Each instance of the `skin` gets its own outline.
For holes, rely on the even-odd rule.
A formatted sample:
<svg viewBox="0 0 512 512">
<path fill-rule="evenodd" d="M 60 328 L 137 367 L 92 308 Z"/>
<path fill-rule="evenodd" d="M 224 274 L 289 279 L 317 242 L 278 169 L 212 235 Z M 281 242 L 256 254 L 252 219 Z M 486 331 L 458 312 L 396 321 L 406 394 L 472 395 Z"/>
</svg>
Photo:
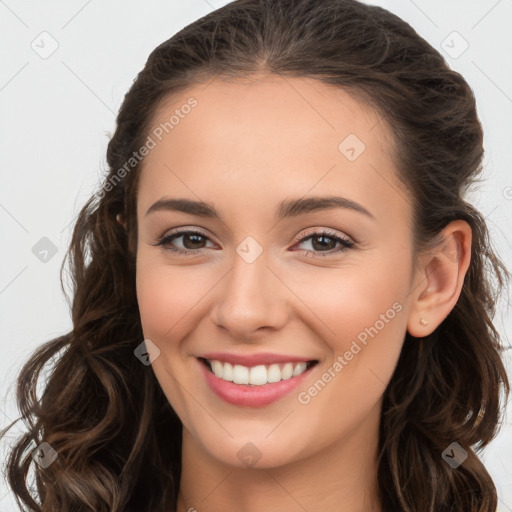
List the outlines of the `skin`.
<svg viewBox="0 0 512 512">
<path fill-rule="evenodd" d="M 308 78 L 284 78 L 262 74 L 247 80 L 226 81 L 219 79 L 189 88 L 162 104 L 154 121 L 155 127 L 193 96 L 199 104 L 145 156 L 138 186 L 137 294 L 144 333 L 161 351 L 151 364 L 159 384 L 183 423 L 182 472 L 178 511 L 214 512 L 227 510 L 262 511 L 381 511 L 377 493 L 376 464 L 382 397 L 396 365 L 407 332 L 419 338 L 432 332 L 450 312 L 458 300 L 470 259 L 471 230 L 464 221 L 455 221 L 444 228 L 445 244 L 425 254 L 413 254 L 410 194 L 395 176 L 390 128 L 376 113 L 343 91 Z M 212 350 L 247 354 L 265 352 L 302 356 L 319 361 L 303 386 L 276 402 L 261 408 L 241 407 L 225 403 L 208 389 L 196 357 Z M 331 195 L 347 197 L 370 211 L 374 219 L 356 211 L 338 207 L 274 221 L 277 204 L 284 199 Z M 374 325 L 395 303 L 401 307 L 396 313 L 308 403 L 301 403 L 297 397 L 321 378 L 364 329 Z M 161 197 L 201 200 L 214 204 L 223 221 L 174 211 L 145 212 Z M 200 254 L 180 255 L 154 243 L 177 227 L 201 230 L 207 238 L 176 237 L 171 245 L 178 249 L 188 248 Z M 306 237 L 325 228 L 356 243 L 353 248 L 335 253 L 341 245 L 329 238 L 323 250 L 318 238 Z M 352 162 L 337 147 L 351 133 L 365 143 L 365 150 Z M 264 251 L 249 264 L 235 250 L 248 235 L 254 238 Z M 250 467 L 236 455 L 251 442 L 261 457 Z"/>
</svg>

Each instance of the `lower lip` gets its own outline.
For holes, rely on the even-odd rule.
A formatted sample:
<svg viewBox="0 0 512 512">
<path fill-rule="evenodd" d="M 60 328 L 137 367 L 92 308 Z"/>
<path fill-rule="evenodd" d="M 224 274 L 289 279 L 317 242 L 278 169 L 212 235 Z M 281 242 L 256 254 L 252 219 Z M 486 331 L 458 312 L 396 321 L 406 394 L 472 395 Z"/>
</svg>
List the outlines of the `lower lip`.
<svg viewBox="0 0 512 512">
<path fill-rule="evenodd" d="M 272 403 L 282 398 L 291 392 L 301 384 L 318 364 L 313 365 L 301 374 L 292 378 L 274 383 L 270 383 L 260 386 L 237 384 L 229 382 L 217 377 L 208 369 L 204 363 L 197 359 L 210 389 L 219 397 L 228 403 L 240 406 L 255 407 L 261 407 Z"/>
</svg>

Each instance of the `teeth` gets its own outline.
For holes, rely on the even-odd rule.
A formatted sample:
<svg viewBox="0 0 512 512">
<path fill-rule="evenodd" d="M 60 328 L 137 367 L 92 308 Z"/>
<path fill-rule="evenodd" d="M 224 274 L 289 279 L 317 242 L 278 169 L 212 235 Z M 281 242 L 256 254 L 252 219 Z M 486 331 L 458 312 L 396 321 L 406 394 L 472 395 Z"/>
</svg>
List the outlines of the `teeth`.
<svg viewBox="0 0 512 512">
<path fill-rule="evenodd" d="M 233 381 L 233 367 L 234 366 L 229 363 L 224 363 L 224 364 L 218 361 L 215 362 L 219 363 L 220 368 L 218 373 L 223 372 L 223 375 L 226 380 Z"/>
<path fill-rule="evenodd" d="M 248 377 L 249 384 L 256 385 L 263 385 L 267 383 L 267 371 L 264 365 L 259 365 L 251 368 L 249 372 L 249 379 Z"/>
<path fill-rule="evenodd" d="M 233 382 L 237 384 L 249 384 L 249 369 L 246 367 L 239 365 L 234 365 L 233 370 Z"/>
<path fill-rule="evenodd" d="M 219 378 L 239 384 L 249 384 L 257 386 L 278 382 L 281 380 L 287 380 L 295 376 L 302 374 L 307 368 L 307 362 L 292 363 L 290 362 L 283 364 L 260 365 L 249 368 L 241 365 L 232 365 L 229 363 L 216 360 L 207 360 L 211 367 L 213 373 Z"/>
<path fill-rule="evenodd" d="M 291 363 L 286 363 L 281 371 L 281 376 L 282 380 L 286 380 L 292 377 L 294 369 L 293 364 Z"/>
<path fill-rule="evenodd" d="M 272 383 L 273 383 L 277 382 L 281 380 L 281 372 L 280 368 L 278 364 L 272 364 L 268 367 L 267 372 L 267 382 Z"/>
<path fill-rule="evenodd" d="M 299 375 L 305 371 L 307 367 L 307 363 L 303 362 L 302 362 L 295 365 L 293 371 L 293 376 L 295 376 Z"/>
<path fill-rule="evenodd" d="M 221 374 L 221 373 L 223 369 L 223 365 L 220 361 L 214 360 L 212 361 L 210 361 L 211 366 L 214 374 L 217 375 Z M 232 376 L 231 379 L 232 381 Z"/>
</svg>

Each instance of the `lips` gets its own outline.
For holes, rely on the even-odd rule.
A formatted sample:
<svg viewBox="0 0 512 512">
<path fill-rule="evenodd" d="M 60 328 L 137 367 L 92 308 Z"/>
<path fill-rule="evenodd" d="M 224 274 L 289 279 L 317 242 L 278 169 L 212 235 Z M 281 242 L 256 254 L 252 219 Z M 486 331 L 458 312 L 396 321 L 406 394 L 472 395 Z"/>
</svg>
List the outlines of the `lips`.
<svg viewBox="0 0 512 512">
<path fill-rule="evenodd" d="M 209 353 L 197 358 L 199 366 L 209 388 L 218 397 L 229 403 L 240 406 L 255 407 L 265 406 L 287 395 L 310 375 L 318 361 L 301 357 L 271 354 L 238 355 L 232 354 Z"/>
</svg>

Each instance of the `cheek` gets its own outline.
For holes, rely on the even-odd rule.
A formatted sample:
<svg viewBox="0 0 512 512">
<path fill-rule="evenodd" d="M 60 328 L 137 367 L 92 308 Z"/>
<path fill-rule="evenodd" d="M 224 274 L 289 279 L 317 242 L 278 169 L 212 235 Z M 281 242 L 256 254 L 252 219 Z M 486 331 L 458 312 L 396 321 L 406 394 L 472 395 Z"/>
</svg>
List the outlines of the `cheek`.
<svg viewBox="0 0 512 512">
<path fill-rule="evenodd" d="M 187 322 L 188 317 L 195 315 L 201 306 L 201 301 L 215 283 L 215 279 L 207 271 L 201 272 L 195 266 L 183 267 L 174 267 L 163 265 L 161 261 L 151 261 L 152 258 L 142 255 L 138 260 L 136 277 L 137 297 L 143 330 L 146 337 L 162 341 L 173 333 L 182 328 L 182 324 Z"/>
<path fill-rule="evenodd" d="M 374 325 L 384 339 L 388 334 L 400 333 L 405 327 L 404 315 L 398 313 L 405 308 L 404 299 L 407 290 L 406 273 L 394 269 L 391 262 L 375 261 L 370 265 L 352 265 L 337 269 L 312 267 L 304 271 L 300 276 L 289 274 L 283 280 L 289 283 L 294 293 L 313 314 L 306 315 L 314 322 L 313 330 L 321 334 L 327 340 L 332 352 L 342 353 L 349 349 L 352 340 L 358 338 L 363 341 L 369 337 L 368 330 L 375 334 Z"/>
<path fill-rule="evenodd" d="M 363 416 L 378 401 L 391 377 L 399 357 L 406 330 L 406 317 L 404 300 L 407 288 L 407 273 L 397 269 L 406 267 L 405 262 L 395 262 L 383 260 L 365 268 L 355 266 L 338 271 L 331 269 L 316 270 L 314 278 L 310 274 L 297 282 L 294 290 L 315 315 L 311 317 L 310 330 L 321 334 L 330 357 L 324 364 L 323 372 L 311 388 L 304 388 L 299 403 L 314 403 L 313 407 L 325 410 L 326 417 L 330 417 L 334 425 L 347 421 L 346 412 L 349 408 L 356 417 Z"/>
<path fill-rule="evenodd" d="M 142 252 L 138 254 L 136 278 L 137 297 L 144 338 L 152 340 L 161 351 L 160 355 L 152 364 L 152 368 L 162 390 L 171 405 L 185 423 L 189 423 L 190 398 L 177 382 L 185 382 L 190 372 L 179 352 L 183 344 L 179 342 L 189 333 L 193 331 L 197 316 L 204 313 L 201 309 L 201 299 L 214 284 L 212 278 L 205 275 L 201 279 L 198 275 L 197 267 L 173 267 L 161 263 L 162 259 Z M 188 425 L 191 430 L 194 425 Z"/>
</svg>

